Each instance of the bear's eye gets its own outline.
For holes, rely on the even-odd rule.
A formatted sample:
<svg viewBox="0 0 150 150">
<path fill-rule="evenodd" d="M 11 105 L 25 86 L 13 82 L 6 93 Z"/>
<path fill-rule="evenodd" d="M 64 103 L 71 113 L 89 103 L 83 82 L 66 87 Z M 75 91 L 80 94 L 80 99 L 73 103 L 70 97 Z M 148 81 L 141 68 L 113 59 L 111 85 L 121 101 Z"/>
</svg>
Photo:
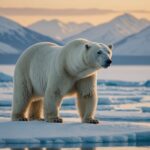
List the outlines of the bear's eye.
<svg viewBox="0 0 150 150">
<path fill-rule="evenodd" d="M 102 54 L 102 51 L 98 51 L 97 54 Z"/>
</svg>

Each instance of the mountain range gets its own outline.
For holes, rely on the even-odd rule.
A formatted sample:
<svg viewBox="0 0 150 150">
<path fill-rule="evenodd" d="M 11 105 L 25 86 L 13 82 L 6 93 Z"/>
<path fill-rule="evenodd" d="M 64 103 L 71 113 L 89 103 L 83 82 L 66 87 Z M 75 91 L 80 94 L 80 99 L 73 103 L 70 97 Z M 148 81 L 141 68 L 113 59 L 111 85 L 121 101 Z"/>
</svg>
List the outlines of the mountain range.
<svg viewBox="0 0 150 150">
<path fill-rule="evenodd" d="M 148 20 L 144 19 L 138 19 L 133 16 L 129 14 L 124 14 L 122 15 L 117 17 L 110 21 L 106 23 L 95 26 L 84 31 L 71 37 L 64 39 L 65 43 L 66 42 L 73 40 L 77 38 L 85 38 L 96 42 L 111 43 L 115 43 L 121 40 L 126 37 L 138 32 L 150 25 L 150 23 Z"/>
<path fill-rule="evenodd" d="M 37 32 L 30 29 L 21 25 L 14 21 L 4 17 L 0 17 L 0 63 L 15 63 L 20 54 L 28 47 L 33 44 L 38 42 L 47 41 L 62 45 L 66 42 L 78 38 L 85 38 L 96 42 L 113 43 L 114 46 L 113 57 L 117 58 L 116 64 L 120 64 L 123 59 L 128 63 L 137 61 L 138 65 L 137 55 L 143 65 L 147 60 L 147 64 L 150 64 L 150 49 L 149 51 L 150 43 L 150 22 L 145 19 L 138 19 L 133 16 L 129 14 L 125 14 L 120 16 L 119 16 L 108 22 L 100 25 L 94 26 L 87 23 L 83 24 L 84 31 L 76 34 L 75 29 L 76 31 L 76 26 L 81 25 L 74 23 L 67 23 L 70 24 L 74 35 L 64 39 L 63 41 L 57 40 L 52 35 L 51 37 Z M 60 38 L 65 37 L 65 30 L 63 36 L 62 32 L 60 33 L 60 37 L 58 31 L 64 31 L 54 26 L 50 26 L 53 33 L 57 33 Z M 51 20 L 53 22 L 61 24 L 61 22 L 57 20 Z M 88 28 L 85 31 L 85 26 Z M 72 25 L 75 24 L 75 26 Z"/>
<path fill-rule="evenodd" d="M 53 38 L 46 36 L 31 30 L 27 28 L 22 26 L 14 21 L 4 17 L 0 17 L 0 53 L 3 54 L 11 53 L 14 54 L 20 53 L 24 50 L 29 46 L 35 43 L 45 41 L 53 42 L 61 45 L 63 43 Z"/>
<path fill-rule="evenodd" d="M 150 56 L 150 26 L 148 26 L 148 27 L 137 33 L 127 37 L 127 38 L 124 39 L 114 44 L 114 47 L 116 47 L 113 54 L 116 55 L 121 55 L 132 56 L 130 55 L 135 56 Z"/>
<path fill-rule="evenodd" d="M 50 36 L 56 39 L 61 40 L 68 37 L 73 36 L 73 35 L 81 32 L 91 27 L 93 27 L 93 25 L 89 23 L 80 23 L 80 24 L 73 22 L 65 23 L 59 20 L 55 19 L 53 20 L 41 20 L 34 23 L 28 26 L 28 28 L 32 30 L 48 36 Z"/>
</svg>

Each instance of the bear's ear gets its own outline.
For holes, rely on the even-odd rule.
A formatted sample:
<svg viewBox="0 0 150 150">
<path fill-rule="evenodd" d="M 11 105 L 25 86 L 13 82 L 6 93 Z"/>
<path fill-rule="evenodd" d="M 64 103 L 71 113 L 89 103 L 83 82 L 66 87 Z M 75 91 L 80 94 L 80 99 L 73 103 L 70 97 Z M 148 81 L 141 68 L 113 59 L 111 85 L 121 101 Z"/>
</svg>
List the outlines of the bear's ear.
<svg viewBox="0 0 150 150">
<path fill-rule="evenodd" d="M 90 45 L 86 44 L 85 45 L 86 50 L 89 50 L 90 49 Z"/>
<path fill-rule="evenodd" d="M 108 46 L 112 51 L 113 46 L 114 45 L 110 44 Z"/>
</svg>

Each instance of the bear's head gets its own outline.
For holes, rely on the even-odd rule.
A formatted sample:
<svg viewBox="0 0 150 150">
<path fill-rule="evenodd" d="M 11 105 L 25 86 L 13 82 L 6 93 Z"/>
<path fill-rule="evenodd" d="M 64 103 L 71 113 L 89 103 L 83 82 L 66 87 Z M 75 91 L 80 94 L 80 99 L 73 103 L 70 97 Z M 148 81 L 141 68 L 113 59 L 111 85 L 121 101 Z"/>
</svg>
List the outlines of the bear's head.
<svg viewBox="0 0 150 150">
<path fill-rule="evenodd" d="M 83 39 L 78 39 L 69 43 L 64 47 L 65 53 L 65 55 L 67 67 L 66 67 L 69 73 L 76 76 L 77 75 L 82 76 L 86 76 L 97 70 L 101 68 L 106 68 L 111 65 L 112 59 L 112 45 L 106 45 L 102 43 L 98 43 Z"/>
<path fill-rule="evenodd" d="M 85 46 L 84 44 L 85 48 L 84 59 L 86 63 L 94 67 L 101 68 L 105 68 L 109 67 L 112 62 L 112 45 L 110 44 L 111 45 L 106 45 L 102 43 L 91 42 L 87 42 L 86 44 L 85 42 Z"/>
</svg>

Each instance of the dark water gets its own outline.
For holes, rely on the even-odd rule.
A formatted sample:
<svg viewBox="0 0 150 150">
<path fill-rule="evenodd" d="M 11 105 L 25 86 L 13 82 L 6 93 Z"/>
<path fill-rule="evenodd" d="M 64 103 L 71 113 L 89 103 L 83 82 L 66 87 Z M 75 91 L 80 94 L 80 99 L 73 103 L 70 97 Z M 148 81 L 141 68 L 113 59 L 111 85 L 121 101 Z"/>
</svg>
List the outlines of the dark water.
<svg viewBox="0 0 150 150">
<path fill-rule="evenodd" d="M 112 61 L 113 59 L 113 65 L 150 65 L 150 56 L 113 56 Z M 11 55 L 13 54 L 1 54 L 0 57 L 0 64 L 16 64 L 17 59 L 19 58 L 20 54 L 19 55 L 17 54 Z"/>
<path fill-rule="evenodd" d="M 109 150 L 126 150 L 130 149 L 135 150 L 150 150 L 150 142 L 141 142 L 137 143 L 131 142 L 133 143 L 84 143 L 66 144 L 55 144 L 51 143 L 45 144 L 16 144 L 0 145 L 0 150 L 33 150 Z"/>
</svg>

